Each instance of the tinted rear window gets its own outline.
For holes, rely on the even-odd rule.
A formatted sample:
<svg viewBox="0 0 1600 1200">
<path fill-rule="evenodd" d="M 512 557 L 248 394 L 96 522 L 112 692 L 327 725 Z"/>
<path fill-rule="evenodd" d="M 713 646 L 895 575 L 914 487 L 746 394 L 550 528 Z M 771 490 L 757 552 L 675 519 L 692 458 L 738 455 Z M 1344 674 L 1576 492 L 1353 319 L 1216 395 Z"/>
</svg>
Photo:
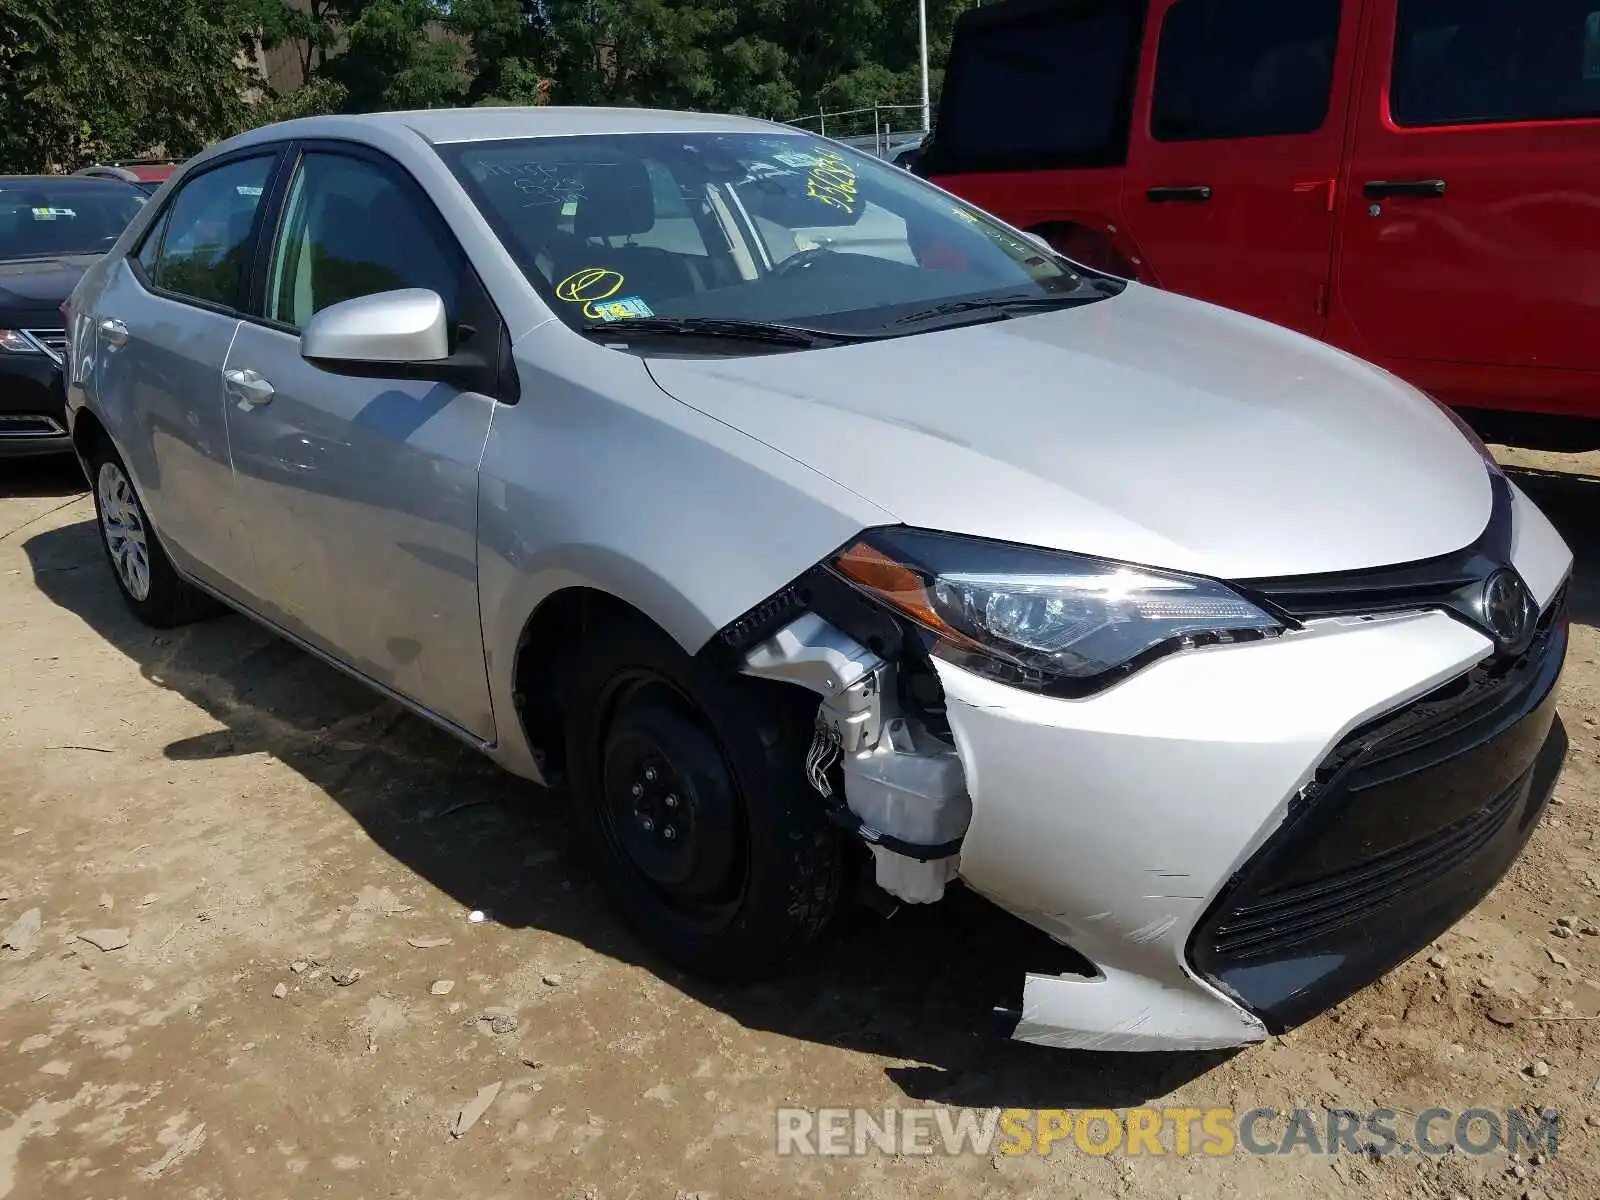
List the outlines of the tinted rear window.
<svg viewBox="0 0 1600 1200">
<path fill-rule="evenodd" d="M 1115 166 L 1126 160 L 1128 122 L 1143 6 L 1117 2 L 1099 2 L 968 23 L 958 32 L 946 80 L 938 127 L 927 167 L 931 171 L 1036 166 Z"/>
<path fill-rule="evenodd" d="M 1160 38 L 1151 131 L 1156 140 L 1170 142 L 1302 134 L 1320 130 L 1328 114 L 1343 0 L 1183 0 L 1169 11 Z"/>
<path fill-rule="evenodd" d="M 107 251 L 129 221 L 139 211 L 146 198 L 136 189 L 118 184 L 80 186 L 72 183 L 55 184 L 49 181 L 0 181 L 0 259 Z"/>
<path fill-rule="evenodd" d="M 1401 0 L 1391 103 L 1393 120 L 1404 127 L 1600 117 L 1600 0 L 1540 0 L 1536 3 L 1513 3 L 1509 0 Z"/>
<path fill-rule="evenodd" d="M 186 181 L 170 202 L 153 275 L 157 288 L 217 305 L 234 305 L 251 259 L 254 222 L 275 158 L 269 153 L 238 160 L 208 170 Z"/>
</svg>

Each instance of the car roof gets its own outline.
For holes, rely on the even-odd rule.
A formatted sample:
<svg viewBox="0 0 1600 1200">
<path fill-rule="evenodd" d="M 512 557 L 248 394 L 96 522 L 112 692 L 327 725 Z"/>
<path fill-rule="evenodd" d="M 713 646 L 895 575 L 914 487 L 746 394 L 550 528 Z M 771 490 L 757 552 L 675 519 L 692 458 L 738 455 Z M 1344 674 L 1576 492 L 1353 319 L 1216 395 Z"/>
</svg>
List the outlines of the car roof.
<svg viewBox="0 0 1600 1200">
<path fill-rule="evenodd" d="M 434 145 L 484 140 L 634 133 L 803 132 L 794 128 L 755 118 L 638 108 L 601 108 L 554 106 L 524 107 L 495 107 L 424 110 L 305 118 L 260 128 L 226 143 L 229 147 L 288 137 L 349 136 L 363 128 L 405 130 Z"/>
<path fill-rule="evenodd" d="M 137 190 L 131 183 L 124 180 L 102 176 L 62 175 L 0 175 L 0 190 L 18 189 L 24 186 L 33 187 L 45 186 L 55 190 L 79 190 L 88 191 L 110 189 Z"/>
</svg>

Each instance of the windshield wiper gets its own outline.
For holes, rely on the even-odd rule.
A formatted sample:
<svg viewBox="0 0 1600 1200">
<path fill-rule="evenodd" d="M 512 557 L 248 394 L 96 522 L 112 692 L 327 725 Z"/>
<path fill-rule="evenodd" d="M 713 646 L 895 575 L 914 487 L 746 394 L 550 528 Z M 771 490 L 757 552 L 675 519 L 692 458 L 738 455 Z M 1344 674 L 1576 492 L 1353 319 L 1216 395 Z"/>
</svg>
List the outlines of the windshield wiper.
<svg viewBox="0 0 1600 1200">
<path fill-rule="evenodd" d="M 797 347 L 813 347 L 871 340 L 873 335 L 856 335 L 778 323 L 707 317 L 638 317 L 606 322 L 591 322 L 581 326 L 584 334 L 625 339 L 634 334 L 724 338 Z"/>
<path fill-rule="evenodd" d="M 898 325 L 914 324 L 943 317 L 971 313 L 992 313 L 996 319 L 1004 319 L 1014 315 L 1078 306 L 1106 296 L 1106 292 L 1097 288 L 1090 294 L 1085 294 L 1087 288 L 1070 294 L 1043 296 L 1032 294 L 976 298 L 950 301 L 917 311 L 897 319 L 894 323 Z"/>
</svg>

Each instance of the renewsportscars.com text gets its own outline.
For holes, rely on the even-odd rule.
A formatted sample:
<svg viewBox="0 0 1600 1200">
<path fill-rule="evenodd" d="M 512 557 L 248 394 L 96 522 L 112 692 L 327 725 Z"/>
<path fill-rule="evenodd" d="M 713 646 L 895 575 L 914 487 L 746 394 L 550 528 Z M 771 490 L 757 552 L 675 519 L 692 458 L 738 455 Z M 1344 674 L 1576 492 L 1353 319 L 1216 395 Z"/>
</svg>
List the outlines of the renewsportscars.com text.
<svg viewBox="0 0 1600 1200">
<path fill-rule="evenodd" d="M 1552 1156 L 1558 1151 L 1560 1114 L 1552 1109 L 1535 1115 L 1519 1110 L 1429 1108 L 1416 1112 L 1394 1109 L 1317 1109 L 1139 1108 L 1126 1110 L 1002 1109 L 979 1110 L 919 1106 L 900 1108 L 780 1108 L 776 1114 L 776 1153 L 781 1156 L 948 1155 L 1049 1155 L 1053 1153 L 1202 1156 L 1295 1154 L 1387 1156 L 1540 1152 Z"/>
</svg>

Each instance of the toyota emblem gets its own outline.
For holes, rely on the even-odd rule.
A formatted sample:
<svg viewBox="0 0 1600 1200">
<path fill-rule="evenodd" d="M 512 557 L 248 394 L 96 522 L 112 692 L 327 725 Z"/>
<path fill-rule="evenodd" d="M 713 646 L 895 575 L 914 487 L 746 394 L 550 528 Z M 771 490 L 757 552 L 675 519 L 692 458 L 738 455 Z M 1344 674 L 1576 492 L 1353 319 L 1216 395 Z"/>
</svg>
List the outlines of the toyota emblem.
<svg viewBox="0 0 1600 1200">
<path fill-rule="evenodd" d="M 1515 571 L 1501 568 L 1488 577 L 1484 585 L 1481 605 L 1485 626 L 1503 649 L 1518 648 L 1529 638 L 1533 630 L 1535 615 L 1534 601 L 1526 586 Z"/>
</svg>

